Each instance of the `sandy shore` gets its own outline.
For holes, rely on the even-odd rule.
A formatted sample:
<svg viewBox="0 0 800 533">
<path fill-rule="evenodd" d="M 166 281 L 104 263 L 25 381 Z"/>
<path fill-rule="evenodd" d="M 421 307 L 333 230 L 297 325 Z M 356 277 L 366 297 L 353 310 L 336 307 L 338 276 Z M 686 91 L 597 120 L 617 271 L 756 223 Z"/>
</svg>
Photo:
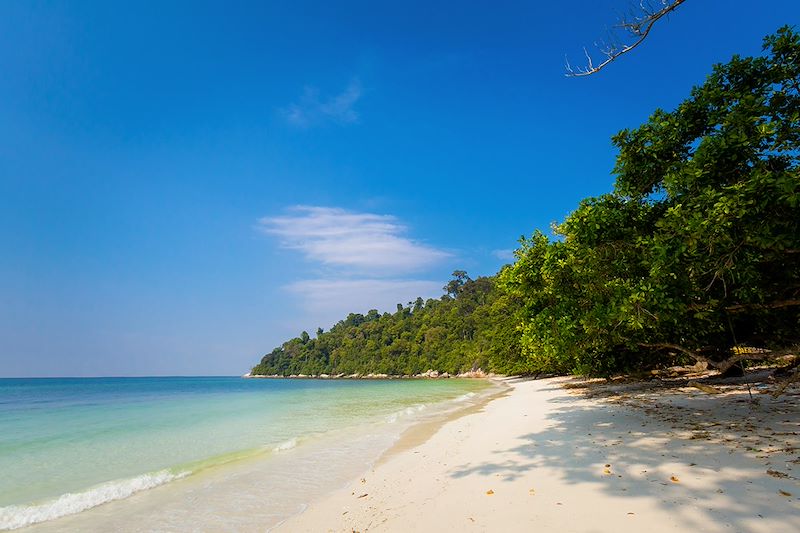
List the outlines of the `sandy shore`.
<svg viewBox="0 0 800 533">
<path fill-rule="evenodd" d="M 367 531 L 558 531 L 591 532 L 726 531 L 781 532 L 800 531 L 800 436 L 800 411 L 796 392 L 776 401 L 763 394 L 754 405 L 743 388 L 712 396 L 695 389 L 607 391 L 595 396 L 564 388 L 567 377 L 535 381 L 509 381 L 510 393 L 487 404 L 484 409 L 447 422 L 436 431 L 422 427 L 403 439 L 404 444 L 360 478 L 320 500 L 278 528 L 278 532 Z"/>
</svg>

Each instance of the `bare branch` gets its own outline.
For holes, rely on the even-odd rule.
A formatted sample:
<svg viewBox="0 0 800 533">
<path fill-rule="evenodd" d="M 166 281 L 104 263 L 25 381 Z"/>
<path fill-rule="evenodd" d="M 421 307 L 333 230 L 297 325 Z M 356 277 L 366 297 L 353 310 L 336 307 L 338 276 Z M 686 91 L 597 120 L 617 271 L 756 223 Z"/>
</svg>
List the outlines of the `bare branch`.
<svg viewBox="0 0 800 533">
<path fill-rule="evenodd" d="M 796 368 L 791 375 L 781 382 L 776 390 L 772 394 L 773 397 L 776 398 L 783 394 L 785 391 L 791 384 L 800 380 L 800 368 Z"/>
<path fill-rule="evenodd" d="M 800 381 L 800 358 L 795 358 L 794 362 L 789 365 L 788 369 L 790 372 L 788 376 L 778 384 L 777 390 L 773 391 L 772 396 L 776 398 L 783 394 L 790 385 L 795 382 Z"/>
<path fill-rule="evenodd" d="M 714 366 L 717 364 L 710 359 L 702 355 L 697 351 L 686 348 L 676 344 L 666 343 L 639 343 L 639 346 L 644 348 L 663 349 L 667 349 L 682 353 L 692 358 L 696 361 L 706 363 L 710 366 Z"/>
<path fill-rule="evenodd" d="M 656 22 L 678 8 L 686 0 L 659 0 L 658 5 L 660 9 L 653 8 L 651 3 L 643 1 L 639 3 L 638 13 L 630 18 L 622 18 L 615 28 L 623 30 L 635 38 L 630 44 L 621 44 L 614 33 L 609 34 L 609 43 L 602 43 L 602 46 L 597 46 L 601 53 L 607 57 L 595 66 L 589 53 L 584 49 L 587 60 L 587 66 L 580 68 L 573 68 L 567 60 L 565 67 L 567 77 L 579 77 L 594 74 L 624 54 L 629 52 L 641 44 L 648 35 Z"/>
</svg>

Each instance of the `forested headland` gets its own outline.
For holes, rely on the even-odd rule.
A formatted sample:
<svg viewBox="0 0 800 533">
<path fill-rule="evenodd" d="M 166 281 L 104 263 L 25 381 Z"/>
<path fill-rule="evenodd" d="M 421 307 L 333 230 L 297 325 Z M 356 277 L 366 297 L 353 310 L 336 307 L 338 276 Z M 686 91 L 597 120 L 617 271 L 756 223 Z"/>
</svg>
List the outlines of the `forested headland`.
<svg viewBox="0 0 800 533">
<path fill-rule="evenodd" d="M 672 363 L 702 361 L 725 372 L 749 360 L 795 351 L 800 340 L 800 34 L 786 26 L 764 40 L 764 53 L 757 57 L 733 57 L 728 63 L 715 65 L 709 77 L 672 111 L 656 110 L 643 126 L 620 132 L 612 139 L 618 150 L 613 191 L 584 200 L 549 236 L 538 230 L 522 240 L 514 261 L 494 276 L 473 279 L 458 270 L 440 299 L 418 300 L 391 313 L 352 314 L 313 339 L 305 332 L 264 356 L 251 374 L 272 375 L 369 374 L 412 375 L 432 369 L 453 374 L 478 369 L 500 373 L 577 373 L 595 375 L 649 369 Z"/>
</svg>

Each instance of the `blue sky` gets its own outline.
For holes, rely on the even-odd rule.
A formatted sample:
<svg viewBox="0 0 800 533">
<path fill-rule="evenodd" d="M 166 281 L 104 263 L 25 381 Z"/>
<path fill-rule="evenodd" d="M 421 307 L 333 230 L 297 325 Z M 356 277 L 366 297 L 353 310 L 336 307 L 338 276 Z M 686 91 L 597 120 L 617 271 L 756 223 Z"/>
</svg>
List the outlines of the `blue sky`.
<svg viewBox="0 0 800 533">
<path fill-rule="evenodd" d="M 564 55 L 576 62 L 630 4 L 621 0 L 562 2 L 426 2 L 2 2 L 0 11 L 0 376 L 240 374 L 287 337 L 329 326 L 350 311 L 389 310 L 418 296 L 437 296 L 454 268 L 476 275 L 492 274 L 506 261 L 518 238 L 565 216 L 581 198 L 610 190 L 615 152 L 609 138 L 620 129 L 641 124 L 656 107 L 673 108 L 708 74 L 712 63 L 759 52 L 762 37 L 783 24 L 800 23 L 800 5 L 794 0 L 762 2 L 689 0 L 638 49 L 596 76 L 578 79 L 564 78 Z"/>
</svg>

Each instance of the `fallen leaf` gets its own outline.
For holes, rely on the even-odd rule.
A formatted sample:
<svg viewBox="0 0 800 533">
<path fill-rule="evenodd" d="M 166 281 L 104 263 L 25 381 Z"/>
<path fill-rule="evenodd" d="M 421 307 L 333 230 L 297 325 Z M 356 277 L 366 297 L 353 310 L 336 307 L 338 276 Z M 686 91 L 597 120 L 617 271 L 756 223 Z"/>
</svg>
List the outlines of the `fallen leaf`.
<svg viewBox="0 0 800 533">
<path fill-rule="evenodd" d="M 604 470 L 604 474 L 609 475 L 611 474 L 611 471 L 607 468 L 605 469 Z"/>
<path fill-rule="evenodd" d="M 788 474 L 778 471 L 769 469 L 765 472 L 769 475 L 773 477 L 780 478 L 785 478 L 789 477 Z"/>
<path fill-rule="evenodd" d="M 366 497 L 369 494 L 365 493 L 357 497 L 360 498 L 358 499 Z"/>
<path fill-rule="evenodd" d="M 605 466 L 604 464 L 605 468 L 610 468 L 611 466 L 611 464 L 605 464 Z"/>
<path fill-rule="evenodd" d="M 677 483 L 679 482 L 679 479 L 675 476 L 671 476 L 670 479 L 672 482 Z"/>
<path fill-rule="evenodd" d="M 787 497 L 791 497 L 793 495 L 789 492 L 782 490 L 777 491 L 783 496 Z"/>
<path fill-rule="evenodd" d="M 490 489 L 485 493 L 488 495 L 493 495 L 494 493 L 495 492 L 491 489 Z"/>
<path fill-rule="evenodd" d="M 693 381 L 687 384 L 696 388 L 708 394 L 719 394 L 721 391 L 718 389 L 709 385 L 704 384 Z"/>
</svg>

